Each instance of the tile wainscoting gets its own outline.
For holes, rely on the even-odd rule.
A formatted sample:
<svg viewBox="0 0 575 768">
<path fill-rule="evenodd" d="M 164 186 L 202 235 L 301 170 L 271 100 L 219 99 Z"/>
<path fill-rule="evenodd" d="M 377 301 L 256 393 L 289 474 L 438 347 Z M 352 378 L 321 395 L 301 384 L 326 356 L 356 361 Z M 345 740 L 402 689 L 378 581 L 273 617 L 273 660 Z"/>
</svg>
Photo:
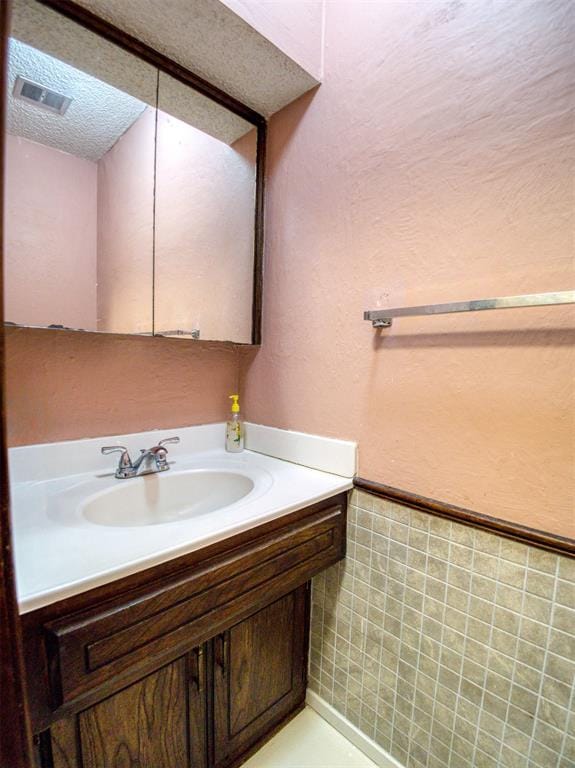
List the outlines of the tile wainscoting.
<svg viewBox="0 0 575 768">
<path fill-rule="evenodd" d="M 357 490 L 350 499 L 347 559 L 313 580 L 309 688 L 407 768 L 573 768 L 575 764 L 575 703 L 574 698 L 575 652 L 575 560 L 387 501 Z"/>
</svg>

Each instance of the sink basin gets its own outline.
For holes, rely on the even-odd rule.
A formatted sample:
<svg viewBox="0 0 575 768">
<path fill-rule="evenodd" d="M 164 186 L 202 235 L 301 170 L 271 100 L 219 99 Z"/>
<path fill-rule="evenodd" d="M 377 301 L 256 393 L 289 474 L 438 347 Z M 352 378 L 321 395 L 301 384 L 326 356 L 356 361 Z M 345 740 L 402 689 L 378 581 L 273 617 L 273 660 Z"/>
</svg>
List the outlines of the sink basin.
<svg viewBox="0 0 575 768">
<path fill-rule="evenodd" d="M 238 501 L 251 492 L 254 487 L 252 479 L 237 472 L 214 470 L 191 470 L 191 471 L 145 475 L 139 478 L 118 481 L 117 485 L 90 496 L 81 505 L 81 513 L 90 522 L 98 525 L 120 527 L 147 526 L 176 522 L 205 515 Z"/>
</svg>

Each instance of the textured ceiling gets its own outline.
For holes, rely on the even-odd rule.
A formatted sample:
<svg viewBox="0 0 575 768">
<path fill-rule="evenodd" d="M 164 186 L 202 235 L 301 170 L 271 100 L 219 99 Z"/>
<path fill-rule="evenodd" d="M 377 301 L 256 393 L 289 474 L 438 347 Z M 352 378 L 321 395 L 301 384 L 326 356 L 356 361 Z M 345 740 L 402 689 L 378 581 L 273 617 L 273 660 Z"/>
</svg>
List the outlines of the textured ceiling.
<svg viewBox="0 0 575 768">
<path fill-rule="evenodd" d="M 146 105 L 140 101 L 95 78 L 12 38 L 9 50 L 7 128 L 8 132 L 92 161 L 100 159 L 141 114 Z M 59 115 L 16 98 L 12 94 L 15 80 L 18 75 L 71 98 L 72 102 L 64 115 Z"/>
<path fill-rule="evenodd" d="M 157 69 L 143 61 L 34 0 L 14 0 L 11 21 L 12 36 L 111 85 L 151 106 L 156 105 Z M 251 124 L 194 90 L 183 85 L 166 75 L 162 75 L 160 85 L 160 108 L 167 112 L 222 141 L 230 144 L 253 128 Z"/>
</svg>

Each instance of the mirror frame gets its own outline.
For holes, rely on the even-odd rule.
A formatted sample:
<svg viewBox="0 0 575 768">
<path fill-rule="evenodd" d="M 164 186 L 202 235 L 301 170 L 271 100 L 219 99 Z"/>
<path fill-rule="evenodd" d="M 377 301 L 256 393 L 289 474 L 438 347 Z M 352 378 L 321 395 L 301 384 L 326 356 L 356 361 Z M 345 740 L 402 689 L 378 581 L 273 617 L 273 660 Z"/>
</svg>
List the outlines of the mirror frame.
<svg viewBox="0 0 575 768">
<path fill-rule="evenodd" d="M 35 0 L 40 4 L 50 8 L 103 38 L 113 43 L 202 94 L 254 125 L 257 131 L 256 168 L 256 186 L 254 220 L 254 244 L 251 345 L 260 345 L 262 341 L 263 267 L 264 228 L 264 196 L 267 123 L 263 116 L 191 71 L 170 59 L 136 38 L 84 8 L 72 0 Z M 226 342 L 221 339 L 221 343 L 230 343 L 246 346 L 246 342 Z M 219 343 L 220 340 L 210 340 L 210 343 Z"/>
</svg>

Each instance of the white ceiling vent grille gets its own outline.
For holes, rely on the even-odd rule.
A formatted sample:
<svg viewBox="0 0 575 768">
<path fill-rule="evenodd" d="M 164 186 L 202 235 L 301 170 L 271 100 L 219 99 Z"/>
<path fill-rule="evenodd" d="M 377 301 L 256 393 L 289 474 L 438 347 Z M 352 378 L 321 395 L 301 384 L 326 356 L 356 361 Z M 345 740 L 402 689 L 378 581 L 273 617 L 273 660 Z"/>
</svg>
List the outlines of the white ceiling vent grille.
<svg viewBox="0 0 575 768">
<path fill-rule="evenodd" d="M 13 92 L 14 97 L 26 102 L 34 105 L 46 110 L 60 115 L 64 115 L 70 104 L 72 99 L 22 77 L 18 76 L 15 81 Z"/>
</svg>

